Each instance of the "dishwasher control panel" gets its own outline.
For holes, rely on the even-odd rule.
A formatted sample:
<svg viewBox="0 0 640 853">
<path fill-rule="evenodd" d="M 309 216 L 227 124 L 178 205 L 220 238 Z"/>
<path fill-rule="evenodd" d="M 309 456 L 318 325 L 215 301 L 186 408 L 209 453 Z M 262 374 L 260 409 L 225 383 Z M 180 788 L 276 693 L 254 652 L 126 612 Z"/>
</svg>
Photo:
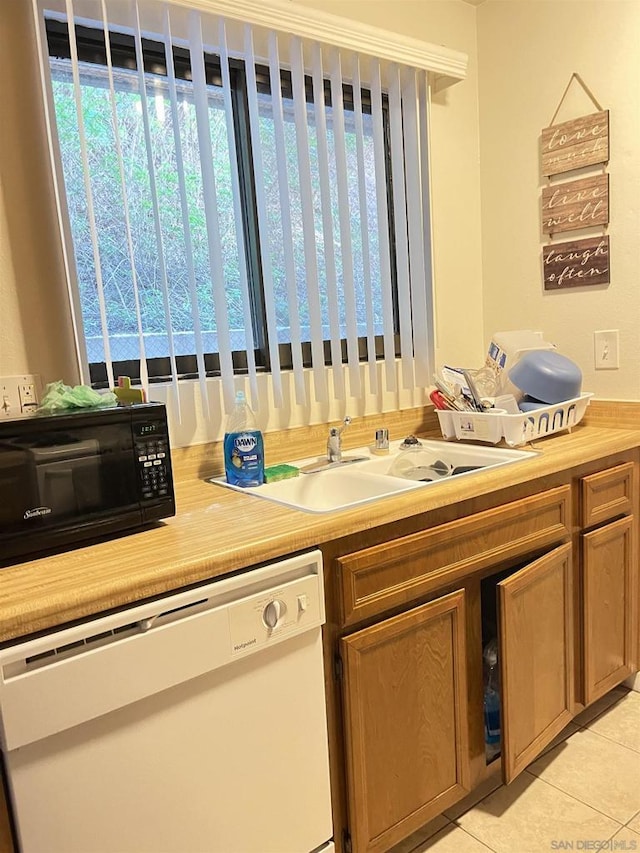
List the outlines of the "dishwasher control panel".
<svg viewBox="0 0 640 853">
<path fill-rule="evenodd" d="M 228 609 L 230 638 L 232 655 L 236 656 L 261 647 L 272 645 L 280 640 L 308 630 L 324 621 L 321 581 L 317 574 L 310 574 L 234 603 Z"/>
</svg>

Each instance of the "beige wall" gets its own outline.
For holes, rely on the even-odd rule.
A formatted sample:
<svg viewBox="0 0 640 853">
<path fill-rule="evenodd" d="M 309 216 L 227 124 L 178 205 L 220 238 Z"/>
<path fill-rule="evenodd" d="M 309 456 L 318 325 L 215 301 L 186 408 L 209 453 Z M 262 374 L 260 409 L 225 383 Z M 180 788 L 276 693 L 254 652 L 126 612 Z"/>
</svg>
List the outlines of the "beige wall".
<svg viewBox="0 0 640 853">
<path fill-rule="evenodd" d="M 638 285 L 638 262 L 640 258 L 640 158 L 637 147 L 640 136 L 640 2 L 636 0 L 516 0 L 488 0 L 478 8 L 480 151 L 482 191 L 482 218 L 484 321 L 485 336 L 498 329 L 537 328 L 584 368 L 583 387 L 601 397 L 633 399 L 640 398 L 640 359 L 637 353 L 640 326 L 640 289 Z M 546 293 L 542 289 L 540 196 L 543 183 L 539 163 L 540 130 L 549 125 L 573 71 L 578 72 L 604 109 L 610 109 L 610 212 L 611 284 Z M 594 371 L 593 332 L 599 329 L 620 329 L 620 370 Z M 566 120 L 597 110 L 582 89 L 574 82 L 557 120 Z"/>
<path fill-rule="evenodd" d="M 0 125 L 0 376 L 28 373 L 42 374 L 47 380 L 64 377 L 71 382 L 77 381 L 72 330 L 61 257 L 58 245 L 43 119 L 37 107 L 39 101 L 37 62 L 31 24 L 30 2 L 26 0 L 3 0 L 0 4 L 0 80 L 2 84 Z"/>
</svg>

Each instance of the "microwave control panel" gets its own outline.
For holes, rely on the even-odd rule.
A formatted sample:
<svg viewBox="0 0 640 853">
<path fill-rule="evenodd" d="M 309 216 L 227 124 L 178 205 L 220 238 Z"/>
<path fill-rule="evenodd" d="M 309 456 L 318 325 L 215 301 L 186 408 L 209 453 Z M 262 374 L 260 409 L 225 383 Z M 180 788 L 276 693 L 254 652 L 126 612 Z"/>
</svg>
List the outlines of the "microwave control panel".
<svg viewBox="0 0 640 853">
<path fill-rule="evenodd" d="M 168 465 L 167 461 L 169 449 L 168 437 L 159 423 L 150 421 L 136 424 L 135 429 L 134 448 L 138 465 L 141 484 L 141 495 L 144 500 L 152 500 L 165 497 L 171 494 L 171 485 Z"/>
</svg>

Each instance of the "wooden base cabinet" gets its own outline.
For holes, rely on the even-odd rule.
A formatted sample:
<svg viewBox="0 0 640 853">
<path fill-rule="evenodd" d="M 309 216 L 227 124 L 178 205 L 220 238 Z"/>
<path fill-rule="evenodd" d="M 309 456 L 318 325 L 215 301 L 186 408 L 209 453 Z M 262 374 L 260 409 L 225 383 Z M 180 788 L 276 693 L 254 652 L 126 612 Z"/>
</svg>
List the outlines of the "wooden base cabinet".
<svg viewBox="0 0 640 853">
<path fill-rule="evenodd" d="M 637 558 L 633 517 L 625 517 L 582 536 L 584 646 L 584 704 L 590 704 L 637 670 Z"/>
<path fill-rule="evenodd" d="M 343 638 L 341 644 L 344 673 L 344 699 L 350 827 L 353 851 L 384 852 L 469 792 L 469 754 L 467 738 L 467 705 L 464 591 L 459 590 Z"/>
<path fill-rule="evenodd" d="M 637 670 L 639 591 L 637 537 L 639 491 L 637 452 L 601 463 L 591 463 L 555 479 L 549 487 L 517 499 L 400 535 L 394 530 L 387 541 L 380 535 L 343 541 L 330 556 L 332 565 L 328 612 L 332 613 L 330 651 L 340 659 L 341 678 L 335 683 L 336 761 L 340 768 L 336 837 L 338 853 L 386 853 L 498 771 L 508 783 L 524 770 L 580 711 Z M 501 758 L 495 764 L 486 762 L 483 726 L 483 648 L 496 638 L 500 676 Z"/>
<path fill-rule="evenodd" d="M 640 653 L 638 645 L 638 574 L 637 513 L 634 518 L 640 499 L 638 467 L 634 462 L 625 462 L 582 477 L 580 481 L 580 510 L 579 523 L 584 532 L 581 536 L 583 651 L 582 669 L 583 703 L 590 704 L 637 670 Z"/>
<path fill-rule="evenodd" d="M 573 607 L 571 545 L 565 544 L 521 569 L 498 584 L 500 608 L 499 619 L 499 660 L 501 676 L 501 718 L 504 780 L 509 783 L 544 749 L 572 718 L 574 701 L 573 690 Z"/>
</svg>

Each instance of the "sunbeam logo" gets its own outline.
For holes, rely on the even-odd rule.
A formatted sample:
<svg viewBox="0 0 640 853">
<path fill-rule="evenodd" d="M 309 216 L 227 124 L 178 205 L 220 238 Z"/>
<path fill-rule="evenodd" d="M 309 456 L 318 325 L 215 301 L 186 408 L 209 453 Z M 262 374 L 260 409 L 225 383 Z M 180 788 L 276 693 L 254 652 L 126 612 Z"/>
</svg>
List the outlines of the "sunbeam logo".
<svg viewBox="0 0 640 853">
<path fill-rule="evenodd" d="M 27 520 L 35 517 L 39 517 L 51 514 L 52 510 L 49 506 L 45 506 L 38 507 L 26 510 L 23 516 L 24 519 Z"/>
</svg>

